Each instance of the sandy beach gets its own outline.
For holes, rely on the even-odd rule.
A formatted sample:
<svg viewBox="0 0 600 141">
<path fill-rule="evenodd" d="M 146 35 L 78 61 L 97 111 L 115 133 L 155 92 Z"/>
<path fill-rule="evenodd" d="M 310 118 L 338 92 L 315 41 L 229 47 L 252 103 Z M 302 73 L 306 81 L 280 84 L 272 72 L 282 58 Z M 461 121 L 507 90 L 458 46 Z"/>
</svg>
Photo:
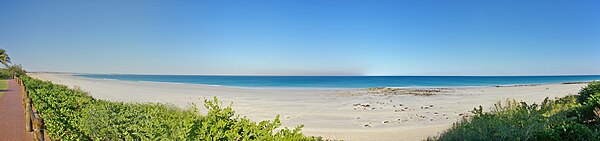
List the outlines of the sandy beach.
<svg viewBox="0 0 600 141">
<path fill-rule="evenodd" d="M 584 87 L 586 83 L 529 85 L 493 87 L 445 88 L 398 89 L 394 88 L 360 89 L 291 89 L 243 88 L 189 84 L 177 84 L 150 82 L 141 82 L 84 78 L 65 74 L 31 73 L 32 77 L 88 91 L 94 98 L 114 101 L 133 102 L 155 102 L 172 104 L 184 108 L 193 103 L 202 108 L 202 100 L 217 96 L 226 105 L 233 101 L 232 106 L 238 115 L 246 116 L 256 121 L 273 119 L 276 115 L 280 113 L 283 126 L 292 127 L 300 124 L 304 125 L 303 133 L 332 139 L 357 140 L 422 140 L 430 136 L 435 136 L 469 114 L 473 108 L 480 105 L 488 109 L 500 100 L 515 99 L 531 103 L 539 103 L 546 97 L 553 98 L 577 94 L 580 88 Z"/>
</svg>

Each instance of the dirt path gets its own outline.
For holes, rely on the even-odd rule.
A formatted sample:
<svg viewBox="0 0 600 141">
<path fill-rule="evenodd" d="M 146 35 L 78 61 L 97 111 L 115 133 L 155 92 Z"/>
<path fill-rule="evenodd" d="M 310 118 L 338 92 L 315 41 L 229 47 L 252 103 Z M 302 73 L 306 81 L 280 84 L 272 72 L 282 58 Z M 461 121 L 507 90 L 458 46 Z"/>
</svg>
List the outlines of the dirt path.
<svg viewBox="0 0 600 141">
<path fill-rule="evenodd" d="M 0 97 L 0 141 L 31 141 L 32 137 L 31 133 L 25 131 L 25 116 L 24 109 L 22 105 L 22 99 L 21 92 L 15 80 L 12 79 L 8 81 L 9 88 L 7 90 L 3 90 L 4 95 Z"/>
</svg>

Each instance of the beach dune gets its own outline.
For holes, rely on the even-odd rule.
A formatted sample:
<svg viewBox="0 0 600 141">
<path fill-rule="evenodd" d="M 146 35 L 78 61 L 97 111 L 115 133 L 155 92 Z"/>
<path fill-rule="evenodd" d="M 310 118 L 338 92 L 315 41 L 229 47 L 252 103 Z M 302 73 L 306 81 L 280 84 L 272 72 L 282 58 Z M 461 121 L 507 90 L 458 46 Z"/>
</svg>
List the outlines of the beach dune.
<svg viewBox="0 0 600 141">
<path fill-rule="evenodd" d="M 531 103 L 539 103 L 546 97 L 553 98 L 576 94 L 587 83 L 529 85 L 494 87 L 449 88 L 397 89 L 297 89 L 243 88 L 189 84 L 176 84 L 152 82 L 142 82 L 84 78 L 67 74 L 37 73 L 31 73 L 30 76 L 75 88 L 79 88 L 90 93 L 90 95 L 98 99 L 127 102 L 154 102 L 171 104 L 184 108 L 193 103 L 201 107 L 203 100 L 217 96 L 226 106 L 232 102 L 232 106 L 239 115 L 246 116 L 255 121 L 264 120 L 271 120 L 279 113 L 283 126 L 292 127 L 301 124 L 305 125 L 302 133 L 331 139 L 358 140 L 422 140 L 428 137 L 437 135 L 465 116 L 469 116 L 470 110 L 481 105 L 487 110 L 500 100 L 515 99 Z M 207 112 L 203 108 L 200 112 Z"/>
</svg>

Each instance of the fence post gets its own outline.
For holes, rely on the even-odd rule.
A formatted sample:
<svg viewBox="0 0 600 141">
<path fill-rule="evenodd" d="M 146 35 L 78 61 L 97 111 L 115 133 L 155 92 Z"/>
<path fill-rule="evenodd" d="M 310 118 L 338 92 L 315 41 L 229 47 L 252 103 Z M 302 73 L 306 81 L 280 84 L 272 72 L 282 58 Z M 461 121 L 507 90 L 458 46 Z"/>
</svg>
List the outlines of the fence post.
<svg viewBox="0 0 600 141">
<path fill-rule="evenodd" d="M 33 125 L 34 127 L 34 135 L 35 139 L 34 140 L 40 141 L 44 141 L 44 134 L 43 127 L 42 129 L 44 122 L 43 124 L 43 120 L 36 115 L 34 115 Z"/>
<path fill-rule="evenodd" d="M 32 121 L 31 117 L 32 113 L 31 114 L 32 109 L 31 109 L 32 107 L 30 103 L 30 101 L 27 97 L 26 99 L 26 107 L 25 111 L 26 121 L 26 130 L 27 132 L 31 132 L 32 130 Z"/>
<path fill-rule="evenodd" d="M 14 77 L 19 83 L 21 89 L 23 101 L 23 104 L 25 111 L 24 110 L 26 121 L 26 132 L 31 132 L 32 130 L 31 111 L 32 111 L 31 107 L 31 102 L 29 98 L 28 99 L 28 94 L 26 90 L 27 90 L 26 88 L 20 79 L 21 78 L 15 77 Z"/>
</svg>

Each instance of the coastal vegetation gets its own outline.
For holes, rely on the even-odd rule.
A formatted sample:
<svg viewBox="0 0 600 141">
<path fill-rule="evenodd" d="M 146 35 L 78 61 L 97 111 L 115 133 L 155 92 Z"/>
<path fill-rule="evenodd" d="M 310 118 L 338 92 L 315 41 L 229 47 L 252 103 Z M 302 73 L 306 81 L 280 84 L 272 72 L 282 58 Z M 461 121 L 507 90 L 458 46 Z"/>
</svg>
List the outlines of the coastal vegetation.
<svg viewBox="0 0 600 141">
<path fill-rule="evenodd" d="M 208 111 L 206 115 L 199 115 L 199 109 L 194 106 L 187 109 L 178 108 L 172 105 L 153 103 L 131 103 L 117 102 L 95 99 L 83 91 L 45 81 L 38 80 L 22 74 L 20 77 L 26 85 L 28 93 L 37 111 L 45 122 L 45 129 L 50 137 L 57 140 L 324 140 L 319 137 L 306 136 L 300 132 L 303 125 L 290 129 L 280 127 L 281 123 L 277 115 L 274 120 L 255 122 L 247 118 L 236 115 L 230 106 L 223 107 L 216 97 L 211 100 L 205 100 L 204 105 Z"/>
<path fill-rule="evenodd" d="M 15 75 L 22 75 L 26 74 L 26 72 L 22 67 L 21 65 L 11 65 L 6 68 L 1 68 L 0 71 L 0 79 L 7 79 L 11 78 Z"/>
<path fill-rule="evenodd" d="M 524 102 L 518 102 L 515 100 L 509 100 L 495 104 L 494 108 L 489 112 L 484 112 L 482 107 L 475 108 L 472 112 L 474 116 L 454 124 L 452 128 L 444 132 L 440 136 L 429 138 L 428 140 L 450 141 L 451 140 L 558 140 L 576 140 L 580 141 L 593 140 L 600 140 L 600 82 L 596 81 L 589 84 L 579 92 L 579 95 L 566 96 L 555 100 L 550 100 L 547 98 L 540 104 L 528 104 Z"/>
<path fill-rule="evenodd" d="M 0 71 L 0 79 L 5 79 L 12 78 L 15 74 L 18 75 L 22 75 L 26 73 L 22 67 L 21 65 L 8 65 L 11 63 L 11 59 L 8 55 L 5 49 L 0 49 L 0 63 L 6 68 L 1 68 Z"/>
</svg>

